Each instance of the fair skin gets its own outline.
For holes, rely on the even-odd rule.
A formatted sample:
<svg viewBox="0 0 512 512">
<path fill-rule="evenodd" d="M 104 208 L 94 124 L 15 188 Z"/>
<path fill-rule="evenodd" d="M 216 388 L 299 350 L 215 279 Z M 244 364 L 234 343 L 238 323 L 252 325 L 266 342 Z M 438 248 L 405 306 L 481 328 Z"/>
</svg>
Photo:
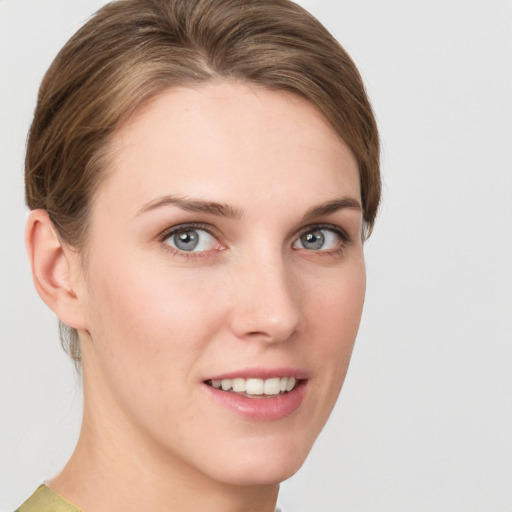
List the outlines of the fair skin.
<svg viewBox="0 0 512 512">
<path fill-rule="evenodd" d="M 87 512 L 126 511 L 273 511 L 280 482 L 298 471 L 333 408 L 345 376 L 362 311 L 365 283 L 359 179 L 356 161 L 317 109 L 296 96 L 223 80 L 195 88 L 174 88 L 153 100 L 118 131 L 113 141 L 108 171 L 94 198 L 84 257 L 60 243 L 45 212 L 33 210 L 27 225 L 27 244 L 37 291 L 63 321 L 79 330 L 83 360 L 84 412 L 83 425 L 76 451 L 62 473 L 48 485 Z M 268 395 L 248 387 L 246 392 L 221 389 L 232 378 L 250 379 L 256 387 L 270 379 Z M 294 389 L 282 391 L 272 388 L 277 380 Z"/>
</svg>

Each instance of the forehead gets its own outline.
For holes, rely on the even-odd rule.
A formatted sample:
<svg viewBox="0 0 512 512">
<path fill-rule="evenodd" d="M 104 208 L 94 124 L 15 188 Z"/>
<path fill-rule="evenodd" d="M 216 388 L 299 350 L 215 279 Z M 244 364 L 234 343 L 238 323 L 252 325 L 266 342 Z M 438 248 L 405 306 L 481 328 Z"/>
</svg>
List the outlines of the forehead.
<svg viewBox="0 0 512 512">
<path fill-rule="evenodd" d="M 242 202 L 270 197 L 289 201 L 290 195 L 302 191 L 302 195 L 323 195 L 321 199 L 348 194 L 360 198 L 358 167 L 351 152 L 319 111 L 307 101 L 295 95 L 240 83 L 221 81 L 194 88 L 173 88 L 155 98 L 124 124 L 115 135 L 112 142 L 107 177 L 98 194 L 108 196 L 114 189 L 116 196 L 129 197 L 134 207 L 154 199 L 155 194 L 180 194 L 227 202 L 237 199 Z"/>
</svg>

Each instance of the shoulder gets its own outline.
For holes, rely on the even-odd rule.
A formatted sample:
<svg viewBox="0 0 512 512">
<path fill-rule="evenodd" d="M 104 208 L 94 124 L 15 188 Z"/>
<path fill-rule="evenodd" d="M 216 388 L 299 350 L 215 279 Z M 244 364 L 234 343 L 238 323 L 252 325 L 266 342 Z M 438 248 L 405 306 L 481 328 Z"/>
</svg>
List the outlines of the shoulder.
<svg viewBox="0 0 512 512">
<path fill-rule="evenodd" d="M 37 488 L 37 490 L 14 512 L 82 512 L 62 497 L 45 485 L 43 484 Z"/>
<path fill-rule="evenodd" d="M 61 496 L 43 484 L 14 512 L 81 512 L 79 509 L 70 503 Z M 286 512 L 280 506 L 276 506 L 275 512 Z"/>
</svg>

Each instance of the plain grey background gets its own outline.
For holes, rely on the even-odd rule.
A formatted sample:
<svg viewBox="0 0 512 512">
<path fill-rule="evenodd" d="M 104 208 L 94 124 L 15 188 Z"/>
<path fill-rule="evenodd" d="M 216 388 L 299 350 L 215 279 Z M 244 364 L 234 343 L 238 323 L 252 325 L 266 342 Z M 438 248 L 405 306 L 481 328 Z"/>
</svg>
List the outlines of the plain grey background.
<svg viewBox="0 0 512 512">
<path fill-rule="evenodd" d="M 325 23 L 353 57 L 363 74 L 379 122 L 383 144 L 384 204 L 374 234 L 367 244 L 368 288 L 363 321 L 346 384 L 335 411 L 302 471 L 283 485 L 280 501 L 289 512 L 333 511 L 368 512 L 512 512 L 512 2 L 508 0 L 373 0 L 311 0 L 300 2 Z M 0 368 L 0 512 L 9 512 L 19 505 L 42 481 L 58 472 L 71 452 L 79 431 L 81 394 L 70 363 L 60 349 L 55 319 L 34 292 L 24 251 L 23 235 L 25 216 L 22 177 L 25 138 L 42 75 L 61 46 L 91 13 L 106 2 L 99 0 L 0 0 L 0 224 L 1 246 L 0 285 L 1 345 Z"/>
</svg>

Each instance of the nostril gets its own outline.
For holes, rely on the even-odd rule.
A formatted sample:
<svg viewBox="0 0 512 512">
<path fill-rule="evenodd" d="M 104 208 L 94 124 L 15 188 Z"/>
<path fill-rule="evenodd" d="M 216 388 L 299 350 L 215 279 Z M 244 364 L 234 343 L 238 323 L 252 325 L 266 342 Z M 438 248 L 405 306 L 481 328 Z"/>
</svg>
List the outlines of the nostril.
<svg viewBox="0 0 512 512">
<path fill-rule="evenodd" d="M 281 343 L 288 340 L 292 338 L 296 330 L 289 330 L 285 327 L 282 329 L 270 329 L 267 331 L 251 331 L 242 336 L 245 340 L 262 341 L 268 343 Z"/>
</svg>

